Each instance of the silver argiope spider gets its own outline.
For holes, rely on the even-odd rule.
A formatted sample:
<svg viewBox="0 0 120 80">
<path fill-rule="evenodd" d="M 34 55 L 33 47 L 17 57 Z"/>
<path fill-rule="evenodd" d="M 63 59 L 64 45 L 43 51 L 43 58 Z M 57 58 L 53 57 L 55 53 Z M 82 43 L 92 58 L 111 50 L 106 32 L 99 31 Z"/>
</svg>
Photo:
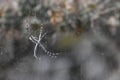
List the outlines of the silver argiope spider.
<svg viewBox="0 0 120 80">
<path fill-rule="evenodd" d="M 34 35 L 30 35 L 29 40 L 30 40 L 34 43 L 35 43 L 34 51 L 34 55 L 33 55 L 36 59 L 40 59 L 37 55 L 37 48 L 40 47 L 41 47 L 44 52 L 47 53 L 48 56 L 55 58 L 57 57 L 58 53 L 53 53 L 49 51 L 45 48 L 41 42 L 41 41 L 46 35 L 46 33 L 43 34 L 43 27 L 41 27 L 40 30 L 39 37 L 38 38 L 33 36 Z"/>
</svg>

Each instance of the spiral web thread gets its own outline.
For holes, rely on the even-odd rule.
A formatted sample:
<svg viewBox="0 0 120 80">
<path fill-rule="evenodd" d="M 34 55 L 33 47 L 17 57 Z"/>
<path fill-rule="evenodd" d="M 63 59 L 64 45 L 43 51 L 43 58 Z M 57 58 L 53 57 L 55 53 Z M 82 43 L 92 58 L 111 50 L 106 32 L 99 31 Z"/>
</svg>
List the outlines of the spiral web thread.
<svg viewBox="0 0 120 80">
<path fill-rule="evenodd" d="M 54 53 L 47 50 L 41 42 L 42 40 L 46 35 L 46 33 L 43 33 L 43 26 L 42 28 L 41 26 L 39 35 L 40 36 L 36 37 L 32 35 L 29 36 L 29 40 L 33 42 L 34 43 L 35 43 L 34 51 L 34 55 L 33 55 L 36 59 L 40 59 L 41 58 L 37 56 L 37 48 L 39 47 L 49 56 L 53 58 L 56 58 L 59 53 Z M 30 26 L 27 22 L 27 28 L 31 27 Z"/>
</svg>

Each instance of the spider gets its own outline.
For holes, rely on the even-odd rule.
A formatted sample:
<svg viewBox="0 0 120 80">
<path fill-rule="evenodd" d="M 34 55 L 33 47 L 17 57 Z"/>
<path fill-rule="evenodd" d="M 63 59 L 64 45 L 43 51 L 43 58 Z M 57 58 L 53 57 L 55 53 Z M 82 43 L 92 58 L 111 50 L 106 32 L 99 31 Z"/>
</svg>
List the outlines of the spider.
<svg viewBox="0 0 120 80">
<path fill-rule="evenodd" d="M 49 51 L 45 48 L 41 42 L 41 41 L 46 35 L 46 33 L 43 34 L 43 26 L 42 28 L 41 26 L 40 31 L 38 38 L 33 36 L 32 34 L 29 38 L 29 40 L 30 40 L 34 43 L 35 43 L 34 51 L 34 55 L 33 55 L 36 59 L 40 59 L 37 55 L 37 48 L 40 47 L 41 47 L 44 52 L 47 53 L 48 56 L 56 58 L 58 54 L 59 53 L 54 53 Z"/>
</svg>

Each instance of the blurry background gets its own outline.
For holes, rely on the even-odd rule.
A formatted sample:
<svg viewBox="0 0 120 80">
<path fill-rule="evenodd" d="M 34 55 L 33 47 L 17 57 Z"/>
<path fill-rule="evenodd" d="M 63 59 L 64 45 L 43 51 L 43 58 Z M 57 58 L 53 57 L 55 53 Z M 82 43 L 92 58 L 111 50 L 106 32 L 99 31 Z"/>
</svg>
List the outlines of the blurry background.
<svg viewBox="0 0 120 80">
<path fill-rule="evenodd" d="M 120 0 L 0 0 L 0 80 L 120 80 L 120 41 Z M 44 29 L 44 32 L 48 33 L 42 41 L 42 43 L 48 51 L 60 53 L 57 58 L 53 58 L 47 55 L 41 48 L 37 49 L 37 54 L 42 59 L 38 60 L 33 57 L 34 47 L 36 45 L 29 40 L 29 36 L 31 35 L 39 36 L 35 33 L 38 33 L 42 24 Z M 26 27 L 28 23 L 31 26 Z M 26 22 L 27 19 L 29 23 Z M 30 31 L 27 30 L 30 29 Z"/>
</svg>

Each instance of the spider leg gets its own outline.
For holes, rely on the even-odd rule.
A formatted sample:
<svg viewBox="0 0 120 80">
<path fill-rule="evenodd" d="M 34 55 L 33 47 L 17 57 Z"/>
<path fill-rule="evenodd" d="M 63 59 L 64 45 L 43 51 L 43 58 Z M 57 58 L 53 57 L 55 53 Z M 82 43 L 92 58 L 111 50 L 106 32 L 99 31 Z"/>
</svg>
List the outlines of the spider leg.
<svg viewBox="0 0 120 80">
<path fill-rule="evenodd" d="M 38 44 L 36 43 L 35 47 L 34 48 L 34 55 L 33 56 L 37 59 L 38 58 L 36 53 L 37 51 Z"/>
<path fill-rule="evenodd" d="M 42 36 L 43 30 L 43 27 L 41 27 L 40 29 L 39 40 Z"/>
<path fill-rule="evenodd" d="M 28 38 L 34 43 L 38 43 L 36 42 L 38 41 L 36 37 L 32 36 Z"/>
<path fill-rule="evenodd" d="M 45 37 L 47 33 L 45 33 L 41 36 L 41 40 Z"/>
<path fill-rule="evenodd" d="M 46 54 L 47 53 L 48 56 L 55 58 L 57 57 L 58 53 L 53 53 L 49 51 L 40 43 L 39 44 L 39 45 L 43 50 Z"/>
<path fill-rule="evenodd" d="M 42 35 L 43 27 L 41 27 L 39 37 L 38 41 L 35 37 L 31 36 L 31 40 L 36 44 L 34 48 L 34 57 L 39 59 L 37 56 L 37 52 L 36 54 L 38 46 L 41 40 Z"/>
<path fill-rule="evenodd" d="M 36 59 L 40 59 L 39 58 L 37 55 L 37 49 L 40 42 L 40 41 L 35 38 L 37 37 L 31 36 L 29 39 L 34 43 L 35 43 L 34 51 L 34 55 L 33 55 Z"/>
</svg>

